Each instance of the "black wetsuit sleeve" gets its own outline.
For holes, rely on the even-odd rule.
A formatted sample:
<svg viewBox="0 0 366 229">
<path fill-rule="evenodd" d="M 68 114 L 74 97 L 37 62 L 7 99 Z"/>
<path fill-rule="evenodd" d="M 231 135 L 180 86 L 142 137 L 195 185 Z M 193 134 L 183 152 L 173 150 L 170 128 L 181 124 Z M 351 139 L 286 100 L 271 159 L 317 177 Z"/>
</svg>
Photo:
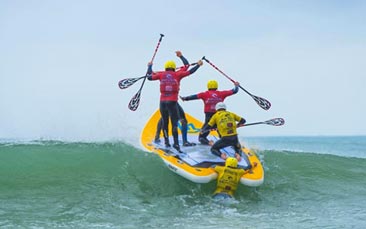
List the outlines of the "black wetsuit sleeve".
<svg viewBox="0 0 366 229">
<path fill-rule="evenodd" d="M 187 59 L 182 55 L 181 57 L 180 55 L 180 58 L 182 61 L 184 65 L 189 65 L 189 63 Z"/>
<path fill-rule="evenodd" d="M 240 126 L 245 124 L 246 122 L 247 121 L 243 118 L 242 117 L 240 121 L 239 121 L 237 125 Z"/>
<path fill-rule="evenodd" d="M 152 69 L 152 65 L 149 65 L 148 67 L 147 74 L 146 75 L 148 80 L 152 80 L 152 73 L 153 73 Z"/>
<path fill-rule="evenodd" d="M 207 125 L 200 131 L 203 133 L 207 132 L 212 129 L 213 129 L 213 127 L 209 125 Z"/>
<path fill-rule="evenodd" d="M 192 68 L 189 70 L 190 74 L 192 74 L 201 66 L 197 64 L 198 65 L 196 65 Z"/>
<path fill-rule="evenodd" d="M 238 86 L 234 86 L 236 87 L 232 89 L 233 94 L 235 94 L 239 91 L 239 87 Z"/>
<path fill-rule="evenodd" d="M 198 97 L 196 93 L 195 95 L 185 96 L 187 97 L 182 97 L 183 100 L 186 101 L 198 99 Z"/>
</svg>

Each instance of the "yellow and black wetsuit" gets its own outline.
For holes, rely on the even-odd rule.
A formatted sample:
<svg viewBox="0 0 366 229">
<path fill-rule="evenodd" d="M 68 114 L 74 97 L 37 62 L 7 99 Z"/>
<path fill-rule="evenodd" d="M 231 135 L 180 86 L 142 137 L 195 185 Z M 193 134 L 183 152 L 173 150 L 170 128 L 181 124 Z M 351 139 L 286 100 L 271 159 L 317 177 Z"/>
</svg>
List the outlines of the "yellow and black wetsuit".
<svg viewBox="0 0 366 229">
<path fill-rule="evenodd" d="M 212 146 L 211 151 L 214 155 L 221 156 L 220 149 L 224 148 L 228 146 L 232 146 L 235 148 L 235 152 L 241 155 L 241 146 L 238 140 L 237 133 L 237 124 L 245 124 L 245 119 L 231 112 L 223 110 L 219 110 L 213 115 L 208 123 L 208 128 L 211 128 L 216 125 L 221 138 Z"/>
<path fill-rule="evenodd" d="M 215 196 L 219 196 L 221 195 L 225 197 L 225 195 L 228 196 L 233 197 L 234 194 L 236 190 L 241 177 L 242 177 L 245 172 L 245 169 L 227 167 L 223 166 L 217 166 L 213 169 L 218 173 L 217 183 L 217 187 L 214 193 L 214 198 Z"/>
</svg>

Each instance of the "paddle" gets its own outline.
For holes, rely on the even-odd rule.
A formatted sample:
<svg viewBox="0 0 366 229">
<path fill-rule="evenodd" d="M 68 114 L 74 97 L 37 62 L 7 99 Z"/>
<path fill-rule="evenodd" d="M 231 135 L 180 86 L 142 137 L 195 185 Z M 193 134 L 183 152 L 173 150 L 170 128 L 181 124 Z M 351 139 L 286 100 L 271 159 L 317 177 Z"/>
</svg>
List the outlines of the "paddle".
<svg viewBox="0 0 366 229">
<path fill-rule="evenodd" d="M 282 118 L 276 118 L 268 120 L 267 121 L 251 123 L 240 125 L 236 126 L 238 127 L 236 128 L 243 127 L 254 125 L 263 124 L 275 126 L 281 126 L 285 124 L 285 120 Z M 214 129 L 210 129 L 203 132 L 201 133 L 207 133 L 205 132 L 217 130 L 215 127 Z"/>
<path fill-rule="evenodd" d="M 119 88 L 121 89 L 125 89 L 131 86 L 138 81 L 142 79 L 148 77 L 146 76 L 142 76 L 140 77 L 132 78 L 128 78 L 120 80 L 118 83 Z M 189 64 L 189 66 L 197 65 L 197 63 L 191 63 L 193 64 Z M 186 66 L 180 66 L 182 67 L 178 67 L 175 69 L 179 69 Z"/>
<path fill-rule="evenodd" d="M 282 118 L 273 118 L 275 119 L 266 120 L 268 121 L 260 122 L 250 123 L 238 126 L 238 127 L 247 126 L 262 124 L 270 125 L 275 126 L 281 126 L 285 124 L 285 120 Z"/>
<path fill-rule="evenodd" d="M 140 100 L 141 94 L 141 92 L 147 77 L 147 76 L 148 71 L 144 77 L 143 77 L 144 79 L 141 85 L 139 90 L 138 91 L 133 97 L 130 101 L 128 105 L 128 108 L 133 111 L 134 111 L 138 108 Z M 160 34 L 160 37 L 154 52 L 153 56 L 151 60 L 151 64 L 152 63 L 155 57 L 158 50 L 163 37 L 165 36 L 162 34 Z M 137 79 L 135 82 L 138 81 Z M 131 84 L 132 85 L 134 82 Z"/>
<path fill-rule="evenodd" d="M 118 84 L 119 88 L 121 89 L 125 89 L 129 87 L 141 79 L 145 78 L 147 76 L 141 76 L 143 77 L 131 78 L 127 78 L 119 81 Z"/>
<path fill-rule="evenodd" d="M 239 86 L 240 88 L 254 99 L 257 104 L 263 109 L 266 110 L 270 109 L 271 105 L 271 103 L 267 100 L 265 99 L 254 95 L 249 92 L 240 85 Z M 206 59 L 204 55 L 202 58 L 204 60 L 228 79 L 232 82 L 234 83 L 237 81 L 235 81 L 223 72 L 217 67 L 213 64 L 207 59 Z"/>
</svg>

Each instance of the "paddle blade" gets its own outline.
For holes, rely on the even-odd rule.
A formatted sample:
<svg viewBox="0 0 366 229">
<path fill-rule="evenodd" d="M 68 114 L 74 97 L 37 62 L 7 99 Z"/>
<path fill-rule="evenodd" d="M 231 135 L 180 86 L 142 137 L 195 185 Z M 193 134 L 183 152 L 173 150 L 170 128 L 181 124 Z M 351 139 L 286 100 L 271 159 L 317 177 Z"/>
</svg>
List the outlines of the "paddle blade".
<svg viewBox="0 0 366 229">
<path fill-rule="evenodd" d="M 127 78 L 119 81 L 118 84 L 119 88 L 121 89 L 125 89 L 129 87 L 139 80 L 143 78 L 144 77 L 140 77 L 138 78 Z"/>
<path fill-rule="evenodd" d="M 269 110 L 271 106 L 271 103 L 267 100 L 263 98 L 253 95 L 251 95 L 252 97 L 255 101 L 261 108 L 265 110 Z"/>
<path fill-rule="evenodd" d="M 285 121 L 283 118 L 275 118 L 264 122 L 264 124 L 275 126 L 280 126 L 284 125 Z"/>
<path fill-rule="evenodd" d="M 141 94 L 141 87 L 140 89 L 130 101 L 128 107 L 130 110 L 134 111 L 138 108 L 140 100 Z"/>
</svg>

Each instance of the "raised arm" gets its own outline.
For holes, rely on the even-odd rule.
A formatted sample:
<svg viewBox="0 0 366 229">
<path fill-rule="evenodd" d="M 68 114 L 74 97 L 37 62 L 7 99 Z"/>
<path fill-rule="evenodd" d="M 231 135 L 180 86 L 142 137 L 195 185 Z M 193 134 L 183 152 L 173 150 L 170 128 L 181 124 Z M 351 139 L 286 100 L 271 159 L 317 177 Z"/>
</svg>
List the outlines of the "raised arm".
<svg viewBox="0 0 366 229">
<path fill-rule="evenodd" d="M 198 64 L 196 65 L 192 68 L 189 70 L 190 74 L 192 74 L 201 66 L 202 66 L 203 63 L 202 60 L 200 60 L 196 63 Z"/>
<path fill-rule="evenodd" d="M 189 63 L 187 59 L 182 55 L 181 51 L 176 51 L 177 58 L 178 56 L 181 60 L 184 66 L 189 65 Z"/>
</svg>

